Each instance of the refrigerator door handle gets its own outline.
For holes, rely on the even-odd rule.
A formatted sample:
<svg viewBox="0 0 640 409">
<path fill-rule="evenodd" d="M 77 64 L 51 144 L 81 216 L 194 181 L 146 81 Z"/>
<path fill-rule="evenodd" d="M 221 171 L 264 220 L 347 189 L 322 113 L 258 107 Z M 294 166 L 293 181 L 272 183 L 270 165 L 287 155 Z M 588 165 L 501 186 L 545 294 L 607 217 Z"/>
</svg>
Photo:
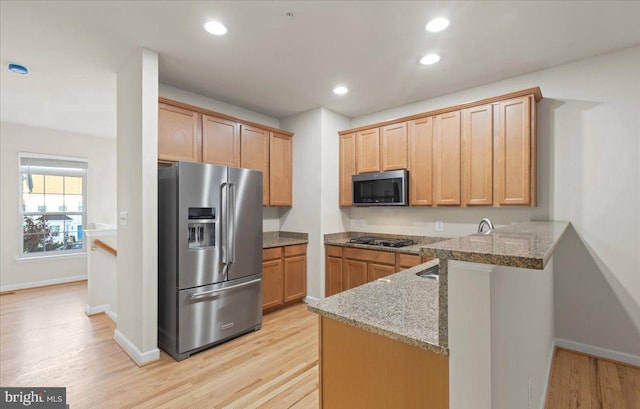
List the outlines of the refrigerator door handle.
<svg viewBox="0 0 640 409">
<path fill-rule="evenodd" d="M 220 243 L 220 247 L 222 264 L 224 264 L 224 271 L 228 264 L 228 249 L 227 251 L 228 243 L 228 194 L 229 194 L 227 181 L 221 184 L 221 210 L 220 214 L 221 232 L 220 236 L 221 238 Z M 222 274 L 226 274 L 225 270 Z"/>
<path fill-rule="evenodd" d="M 189 299 L 191 300 L 205 296 L 215 295 L 215 294 L 227 291 L 228 290 L 239 288 L 254 284 L 261 281 L 261 277 L 250 281 L 222 288 L 196 293 L 190 294 Z"/>
<path fill-rule="evenodd" d="M 229 229 L 229 241 L 228 239 L 229 246 L 228 248 L 230 265 L 236 262 L 235 253 L 236 246 L 235 239 L 235 221 L 236 213 L 235 215 L 236 202 L 235 183 L 229 183 L 228 195 L 229 197 L 229 210 L 228 214 L 230 222 L 228 227 Z"/>
</svg>

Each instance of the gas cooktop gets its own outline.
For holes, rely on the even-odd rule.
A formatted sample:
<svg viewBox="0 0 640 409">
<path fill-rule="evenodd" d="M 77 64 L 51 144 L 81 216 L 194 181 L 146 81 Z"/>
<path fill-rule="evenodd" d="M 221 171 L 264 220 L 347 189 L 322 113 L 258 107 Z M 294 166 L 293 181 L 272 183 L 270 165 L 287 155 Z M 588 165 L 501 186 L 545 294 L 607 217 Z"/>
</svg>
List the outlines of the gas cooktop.
<svg viewBox="0 0 640 409">
<path fill-rule="evenodd" d="M 350 243 L 362 244 L 379 246 L 390 247 L 402 247 L 412 245 L 416 243 L 410 239 L 392 238 L 369 236 L 357 236 L 359 237 L 354 237 L 349 240 Z"/>
</svg>

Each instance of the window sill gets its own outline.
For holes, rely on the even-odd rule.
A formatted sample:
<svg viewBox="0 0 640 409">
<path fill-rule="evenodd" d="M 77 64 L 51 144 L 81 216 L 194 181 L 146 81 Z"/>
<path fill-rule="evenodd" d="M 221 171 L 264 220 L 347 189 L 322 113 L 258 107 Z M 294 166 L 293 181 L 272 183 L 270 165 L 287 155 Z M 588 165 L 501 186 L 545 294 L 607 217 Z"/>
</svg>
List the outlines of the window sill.
<svg viewBox="0 0 640 409">
<path fill-rule="evenodd" d="M 83 258 L 87 258 L 87 252 L 78 252 L 74 253 L 51 255 L 41 256 L 19 257 L 16 260 L 17 263 L 40 262 L 57 260 L 60 259 Z"/>
</svg>

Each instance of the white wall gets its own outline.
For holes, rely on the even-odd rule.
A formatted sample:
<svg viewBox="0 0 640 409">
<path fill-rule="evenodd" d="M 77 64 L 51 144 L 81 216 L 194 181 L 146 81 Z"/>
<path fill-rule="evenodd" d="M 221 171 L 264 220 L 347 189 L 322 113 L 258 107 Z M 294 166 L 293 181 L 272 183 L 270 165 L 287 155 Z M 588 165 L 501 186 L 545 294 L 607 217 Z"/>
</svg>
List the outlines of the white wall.
<svg viewBox="0 0 640 409">
<path fill-rule="evenodd" d="M 640 97 L 640 80 L 640 46 L 512 78 L 456 93 L 352 119 L 351 127 L 372 123 L 493 96 L 539 85 L 545 98 L 538 104 L 538 180 L 539 207 L 534 209 L 403 209 L 393 213 L 374 209 L 354 209 L 349 212 L 350 219 L 367 219 L 368 224 L 401 230 L 414 228 L 416 223 L 429 223 L 439 219 L 451 224 L 463 220 L 476 223 L 486 215 L 501 225 L 517 220 L 540 219 L 565 220 L 572 223 L 577 233 L 574 245 L 566 261 L 560 257 L 561 266 L 556 268 L 556 332 L 558 337 L 640 356 L 640 210 Z M 441 235 L 425 225 L 425 233 Z M 600 308 L 601 313 L 592 315 L 584 312 Z M 588 264 L 589 273 L 585 275 L 582 265 Z M 589 257 L 583 264 L 577 261 L 584 256 Z"/>
<path fill-rule="evenodd" d="M 118 110 L 117 160 L 118 168 L 118 206 L 119 224 L 118 229 L 117 288 L 118 322 L 114 338 L 139 364 L 158 359 L 157 338 L 157 190 L 158 54 L 145 49 L 139 49 L 132 54 L 117 74 Z M 120 217 L 124 211 L 127 215 L 126 222 Z"/>
<path fill-rule="evenodd" d="M 67 280 L 86 275 L 87 269 L 86 255 L 73 258 L 47 258 L 35 261 L 18 262 L 22 223 L 19 217 L 18 178 L 18 152 L 26 152 L 87 158 L 89 163 L 87 187 L 87 222 L 115 223 L 116 217 L 116 139 L 106 138 L 49 129 L 2 122 L 0 126 L 0 218 L 0 290 L 22 288 Z"/>
<path fill-rule="evenodd" d="M 207 97 L 180 89 L 164 84 L 159 84 L 159 96 L 167 98 L 235 117 L 260 124 L 280 129 L 287 129 L 285 128 L 280 128 L 280 121 L 276 118 L 272 117 Z M 281 213 L 279 208 L 263 208 L 263 231 L 276 231 L 280 230 L 280 217 Z"/>
<path fill-rule="evenodd" d="M 282 127 L 295 133 L 293 140 L 293 207 L 282 211 L 280 227 L 284 231 L 302 232 L 308 233 L 307 260 L 307 295 L 316 298 L 320 298 L 322 283 L 320 249 L 322 245 L 321 234 L 321 201 L 320 196 L 321 174 L 321 109 L 315 109 L 280 120 Z"/>
</svg>

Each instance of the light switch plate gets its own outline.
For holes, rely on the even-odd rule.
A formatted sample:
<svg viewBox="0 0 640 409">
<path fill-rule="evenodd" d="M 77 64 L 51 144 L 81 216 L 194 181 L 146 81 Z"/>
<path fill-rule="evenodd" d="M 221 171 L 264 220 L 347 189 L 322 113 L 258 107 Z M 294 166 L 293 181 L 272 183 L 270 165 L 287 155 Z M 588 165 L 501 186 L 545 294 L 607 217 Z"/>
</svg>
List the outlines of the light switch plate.
<svg viewBox="0 0 640 409">
<path fill-rule="evenodd" d="M 127 211 L 121 211 L 119 214 L 119 221 L 120 225 L 127 225 L 128 219 L 128 215 Z"/>
<path fill-rule="evenodd" d="M 442 221 L 436 221 L 435 223 L 435 227 L 436 231 L 443 231 L 444 229 L 444 222 Z"/>
</svg>

